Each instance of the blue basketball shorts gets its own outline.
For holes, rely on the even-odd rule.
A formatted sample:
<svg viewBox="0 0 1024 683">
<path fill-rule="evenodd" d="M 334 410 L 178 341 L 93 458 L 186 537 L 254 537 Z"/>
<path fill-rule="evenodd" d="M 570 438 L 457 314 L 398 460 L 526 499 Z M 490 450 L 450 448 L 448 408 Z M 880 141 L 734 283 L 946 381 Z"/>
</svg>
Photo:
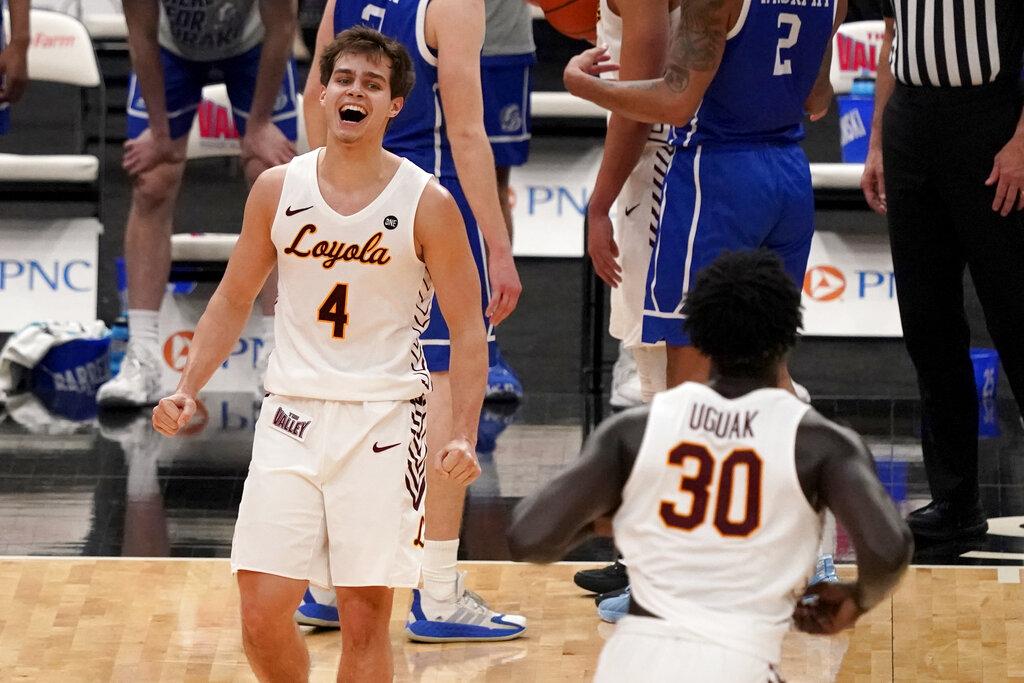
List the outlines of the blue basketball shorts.
<svg viewBox="0 0 1024 683">
<path fill-rule="evenodd" d="M 673 156 L 666 180 L 659 228 L 647 275 L 642 338 L 645 343 L 665 342 L 673 346 L 689 346 L 691 339 L 684 329 L 683 300 L 701 271 L 723 253 L 765 247 L 774 250 L 783 261 L 786 271 L 799 287 L 803 282 L 814 226 L 814 201 L 808 160 L 799 145 L 763 145 L 679 148 Z"/>
<path fill-rule="evenodd" d="M 470 246 L 477 268 L 481 292 L 481 313 L 485 312 L 489 304 L 490 291 L 487 273 L 485 243 L 468 202 L 457 179 L 450 177 L 441 177 L 440 182 L 451 194 L 456 201 L 464 221 Z M 430 320 L 426 329 L 421 335 L 421 341 L 428 370 L 432 372 L 448 372 L 450 365 L 450 331 L 435 297 L 432 303 Z M 493 327 L 485 316 L 484 322 L 488 343 L 488 366 L 496 363 L 497 349 Z"/>
<path fill-rule="evenodd" d="M 485 56 L 481 58 L 481 81 L 483 98 L 485 127 L 495 159 L 496 167 L 522 166 L 527 161 L 531 134 L 531 113 L 530 100 L 533 66 L 536 61 L 534 52 L 518 55 Z"/>
<path fill-rule="evenodd" d="M 10 120 L 9 107 L 8 103 L 0 104 L 0 135 L 6 134 L 9 130 Z"/>
<path fill-rule="evenodd" d="M 240 55 L 222 60 L 205 62 L 186 60 L 161 47 L 160 54 L 163 69 L 166 101 L 171 137 L 176 139 L 188 134 L 202 97 L 202 88 L 208 84 L 225 83 L 232 108 L 232 117 L 239 134 L 244 136 L 255 89 L 261 48 L 258 46 Z M 291 142 L 297 140 L 296 71 L 294 60 L 290 58 L 272 113 L 272 121 Z M 130 77 L 127 110 L 127 136 L 132 140 L 148 128 L 148 116 L 135 72 Z"/>
</svg>

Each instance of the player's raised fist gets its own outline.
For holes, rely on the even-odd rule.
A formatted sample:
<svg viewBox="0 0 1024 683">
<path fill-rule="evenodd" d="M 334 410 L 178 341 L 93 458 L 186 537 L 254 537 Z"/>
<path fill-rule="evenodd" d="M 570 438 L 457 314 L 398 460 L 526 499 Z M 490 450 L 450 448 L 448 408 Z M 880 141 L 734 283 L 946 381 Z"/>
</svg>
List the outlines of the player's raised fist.
<svg viewBox="0 0 1024 683">
<path fill-rule="evenodd" d="M 173 436 L 182 428 L 187 425 L 196 410 L 196 401 L 192 396 L 179 392 L 159 400 L 152 412 L 152 423 L 155 430 L 166 436 Z"/>
<path fill-rule="evenodd" d="M 855 584 L 847 583 L 818 583 L 808 588 L 804 595 L 798 602 L 794 612 L 794 620 L 800 630 L 808 633 L 830 635 L 852 627 L 863 612 L 857 601 L 857 588 Z"/>
<path fill-rule="evenodd" d="M 450 441 L 435 457 L 434 466 L 442 477 L 463 485 L 468 485 L 477 479 L 481 472 L 473 447 L 466 438 L 457 438 Z"/>
</svg>

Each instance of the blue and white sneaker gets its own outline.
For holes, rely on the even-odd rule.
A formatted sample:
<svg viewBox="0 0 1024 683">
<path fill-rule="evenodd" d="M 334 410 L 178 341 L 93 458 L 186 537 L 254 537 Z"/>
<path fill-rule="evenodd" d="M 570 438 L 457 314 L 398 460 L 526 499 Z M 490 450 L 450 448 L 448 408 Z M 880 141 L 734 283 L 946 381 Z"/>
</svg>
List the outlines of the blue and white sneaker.
<svg viewBox="0 0 1024 683">
<path fill-rule="evenodd" d="M 523 388 L 519 379 L 499 352 L 494 365 L 489 368 L 487 385 L 485 397 L 485 401 L 505 401 L 510 402 L 523 400 Z"/>
<path fill-rule="evenodd" d="M 323 628 L 340 628 L 339 616 L 336 593 L 323 589 L 318 589 L 311 586 L 306 591 L 301 602 L 294 615 L 294 619 L 298 624 Z"/>
<path fill-rule="evenodd" d="M 511 640 L 519 637 L 526 631 L 526 617 L 519 615 L 496 613 L 488 607 L 481 597 L 464 588 L 465 572 L 460 572 L 457 579 L 455 595 L 460 596 L 452 602 L 438 603 L 425 596 L 421 590 L 414 589 L 412 603 L 405 628 L 408 638 L 418 642 L 498 641 Z"/>
<path fill-rule="evenodd" d="M 839 583 L 839 578 L 835 568 L 833 556 L 830 554 L 823 554 L 817 561 L 815 574 L 808 584 L 812 586 L 821 583 Z"/>
<path fill-rule="evenodd" d="M 597 607 L 598 614 L 602 621 L 609 623 L 615 623 L 623 618 L 629 612 L 631 588 L 627 587 L 620 595 L 608 598 L 600 602 Z"/>
</svg>

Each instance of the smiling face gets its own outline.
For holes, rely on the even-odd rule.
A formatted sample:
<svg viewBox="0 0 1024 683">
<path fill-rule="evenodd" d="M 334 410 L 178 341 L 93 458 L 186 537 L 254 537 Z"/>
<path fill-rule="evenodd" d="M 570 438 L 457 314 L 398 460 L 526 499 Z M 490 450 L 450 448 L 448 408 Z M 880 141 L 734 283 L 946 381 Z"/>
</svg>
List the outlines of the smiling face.
<svg viewBox="0 0 1024 683">
<path fill-rule="evenodd" d="M 330 78 L 320 96 L 320 104 L 324 108 L 329 132 L 343 142 L 354 142 L 367 136 L 380 141 L 390 119 L 399 114 L 405 98 L 392 98 L 390 81 L 391 63 L 388 57 L 356 53 L 343 53 L 338 55 Z"/>
</svg>

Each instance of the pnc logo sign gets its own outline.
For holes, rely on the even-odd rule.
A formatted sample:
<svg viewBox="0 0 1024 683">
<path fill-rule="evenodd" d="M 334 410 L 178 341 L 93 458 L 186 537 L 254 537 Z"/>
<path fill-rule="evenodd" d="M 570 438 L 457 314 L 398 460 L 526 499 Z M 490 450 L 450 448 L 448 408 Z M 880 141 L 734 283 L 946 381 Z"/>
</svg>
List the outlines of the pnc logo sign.
<svg viewBox="0 0 1024 683">
<path fill-rule="evenodd" d="M 828 265 L 817 265 L 807 270 L 803 286 L 803 292 L 814 301 L 825 302 L 832 301 L 839 298 L 845 291 L 847 286 L 846 279 L 842 272 L 834 266 Z"/>
<path fill-rule="evenodd" d="M 194 335 L 193 331 L 180 331 L 170 335 L 165 342 L 163 349 L 164 360 L 171 369 L 180 372 L 184 369 L 186 362 L 189 348 Z"/>
</svg>

